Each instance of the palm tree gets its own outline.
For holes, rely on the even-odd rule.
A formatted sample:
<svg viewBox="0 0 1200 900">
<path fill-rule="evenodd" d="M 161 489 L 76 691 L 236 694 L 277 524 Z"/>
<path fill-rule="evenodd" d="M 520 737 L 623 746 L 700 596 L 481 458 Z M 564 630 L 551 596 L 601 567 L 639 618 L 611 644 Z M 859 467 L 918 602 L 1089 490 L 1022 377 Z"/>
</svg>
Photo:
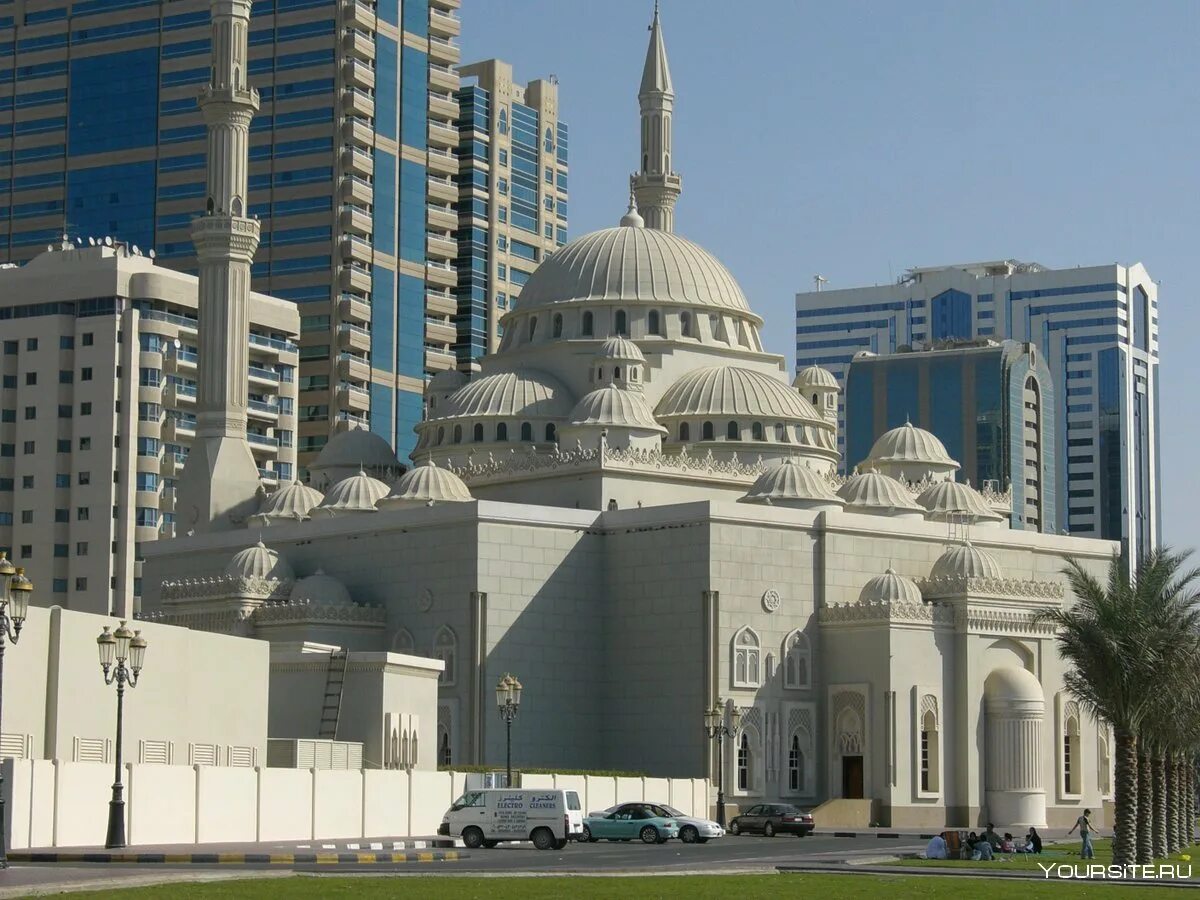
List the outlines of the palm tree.
<svg viewBox="0 0 1200 900">
<path fill-rule="evenodd" d="M 1113 555 L 1105 584 L 1083 568 L 1077 560 L 1067 558 L 1064 574 L 1075 597 L 1074 605 L 1041 613 L 1039 619 L 1056 624 L 1059 654 L 1071 665 L 1065 677 L 1065 687 L 1093 717 L 1107 721 L 1114 728 L 1114 801 L 1115 809 L 1114 864 L 1123 865 L 1148 860 L 1152 852 L 1151 779 L 1148 765 L 1141 767 L 1139 756 L 1148 759 L 1148 748 L 1140 741 L 1164 688 L 1174 682 L 1173 664 L 1195 651 L 1200 633 L 1200 606 L 1193 585 L 1200 576 L 1200 570 L 1181 571 L 1188 554 L 1175 554 L 1166 549 L 1150 552 L 1138 565 L 1136 575 L 1130 578 L 1119 556 Z"/>
</svg>

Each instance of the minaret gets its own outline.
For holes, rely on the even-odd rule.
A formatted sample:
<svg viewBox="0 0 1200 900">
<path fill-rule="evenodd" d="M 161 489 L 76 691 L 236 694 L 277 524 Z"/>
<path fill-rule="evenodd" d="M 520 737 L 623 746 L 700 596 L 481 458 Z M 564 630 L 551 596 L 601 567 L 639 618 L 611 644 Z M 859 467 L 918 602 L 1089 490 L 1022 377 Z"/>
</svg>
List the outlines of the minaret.
<svg viewBox="0 0 1200 900">
<path fill-rule="evenodd" d="M 255 510 L 260 483 L 258 469 L 246 439 L 247 421 L 249 302 L 251 264 L 259 242 L 260 228 L 258 221 L 247 216 L 248 148 L 249 124 L 259 107 L 259 93 L 247 84 L 247 45 L 252 0 L 211 0 L 212 60 L 210 84 L 202 90 L 199 102 L 207 127 L 207 197 L 205 214 L 193 221 L 192 234 L 199 262 L 199 344 L 196 435 L 180 480 L 177 513 L 181 532 L 222 531 L 239 525 Z"/>
<path fill-rule="evenodd" d="M 631 184 L 646 227 L 671 232 L 674 228 L 674 207 L 681 190 L 681 177 L 671 169 L 673 104 L 674 98 L 666 52 L 660 24 L 658 5 L 656 0 L 650 38 L 638 97 L 641 116 L 641 170 L 631 178 Z"/>
</svg>

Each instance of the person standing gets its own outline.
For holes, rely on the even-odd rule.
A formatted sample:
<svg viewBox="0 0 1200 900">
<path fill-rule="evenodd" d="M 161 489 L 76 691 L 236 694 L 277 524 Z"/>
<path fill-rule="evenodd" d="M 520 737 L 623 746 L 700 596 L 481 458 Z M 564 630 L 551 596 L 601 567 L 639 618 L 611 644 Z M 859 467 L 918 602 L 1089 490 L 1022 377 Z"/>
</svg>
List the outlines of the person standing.
<svg viewBox="0 0 1200 900">
<path fill-rule="evenodd" d="M 1068 833 L 1068 837 L 1078 828 L 1082 840 L 1081 855 L 1081 859 L 1094 859 L 1095 857 L 1091 836 L 1090 809 L 1085 809 L 1083 813 L 1077 820 L 1075 824 Z"/>
</svg>

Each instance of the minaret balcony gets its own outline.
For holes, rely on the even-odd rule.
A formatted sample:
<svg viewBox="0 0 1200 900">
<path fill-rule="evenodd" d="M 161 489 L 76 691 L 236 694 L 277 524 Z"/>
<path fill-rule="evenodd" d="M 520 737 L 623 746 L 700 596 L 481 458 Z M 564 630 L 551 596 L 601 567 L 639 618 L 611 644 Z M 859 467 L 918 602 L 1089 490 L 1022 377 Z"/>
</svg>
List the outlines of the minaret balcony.
<svg viewBox="0 0 1200 900">
<path fill-rule="evenodd" d="M 368 389 L 347 382 L 343 382 L 338 385 L 337 398 L 339 407 L 353 412 L 366 413 L 370 407 L 370 393 Z"/>
<path fill-rule="evenodd" d="M 372 290 L 373 282 L 370 270 L 366 267 L 353 264 L 344 264 L 340 274 L 340 282 L 343 290 L 366 293 Z"/>
<path fill-rule="evenodd" d="M 370 235 L 373 231 L 372 214 L 363 208 L 347 204 L 342 206 L 340 216 L 340 226 L 343 231 L 363 235 Z"/>
<path fill-rule="evenodd" d="M 375 104 L 374 97 L 362 89 L 350 87 L 344 92 L 342 98 L 342 109 L 345 114 L 374 118 L 375 112 Z"/>
<path fill-rule="evenodd" d="M 374 40 L 369 34 L 353 29 L 349 29 L 343 34 L 342 45 L 343 53 L 368 61 L 374 61 L 376 57 L 376 48 Z"/>
<path fill-rule="evenodd" d="M 372 182 L 353 175 L 345 175 L 342 181 L 342 199 L 359 205 L 368 206 L 372 204 L 374 197 L 373 186 Z"/>
<path fill-rule="evenodd" d="M 341 323 L 338 327 L 338 346 L 342 349 L 367 353 L 371 347 L 371 333 L 368 329 L 349 323 Z"/>
<path fill-rule="evenodd" d="M 374 142 L 375 133 L 373 125 L 367 120 L 353 117 L 349 117 L 344 120 L 341 131 L 343 142 L 371 148 Z"/>
<path fill-rule="evenodd" d="M 347 148 L 342 151 L 341 158 L 343 170 L 360 176 L 370 178 L 374 173 L 374 161 L 372 153 L 354 148 Z"/>
<path fill-rule="evenodd" d="M 342 20 L 344 25 L 348 27 L 368 29 L 373 31 L 376 27 L 377 17 L 374 3 L 368 3 L 363 0 L 342 0 Z"/>
<path fill-rule="evenodd" d="M 431 33 L 444 37 L 455 37 L 461 33 L 461 22 L 457 14 L 430 6 L 429 26 Z"/>
<path fill-rule="evenodd" d="M 372 314 L 370 303 L 365 297 L 352 294 L 341 294 L 338 303 L 338 315 L 341 320 L 362 323 L 370 323 Z"/>
<path fill-rule="evenodd" d="M 368 63 L 358 60 L 349 60 L 343 67 L 343 75 L 346 83 L 353 86 L 373 91 L 376 81 L 376 75 L 373 67 Z"/>
</svg>

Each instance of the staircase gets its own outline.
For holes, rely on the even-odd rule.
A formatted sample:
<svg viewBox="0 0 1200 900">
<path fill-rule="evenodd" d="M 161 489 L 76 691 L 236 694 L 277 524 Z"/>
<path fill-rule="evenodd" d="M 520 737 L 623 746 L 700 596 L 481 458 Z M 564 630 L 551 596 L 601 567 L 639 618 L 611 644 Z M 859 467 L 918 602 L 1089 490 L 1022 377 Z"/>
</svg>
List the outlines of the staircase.
<svg viewBox="0 0 1200 900">
<path fill-rule="evenodd" d="M 348 656 L 348 652 L 343 649 L 331 651 L 328 664 L 326 686 L 319 729 L 319 739 L 336 740 L 342 700 Z"/>
</svg>

